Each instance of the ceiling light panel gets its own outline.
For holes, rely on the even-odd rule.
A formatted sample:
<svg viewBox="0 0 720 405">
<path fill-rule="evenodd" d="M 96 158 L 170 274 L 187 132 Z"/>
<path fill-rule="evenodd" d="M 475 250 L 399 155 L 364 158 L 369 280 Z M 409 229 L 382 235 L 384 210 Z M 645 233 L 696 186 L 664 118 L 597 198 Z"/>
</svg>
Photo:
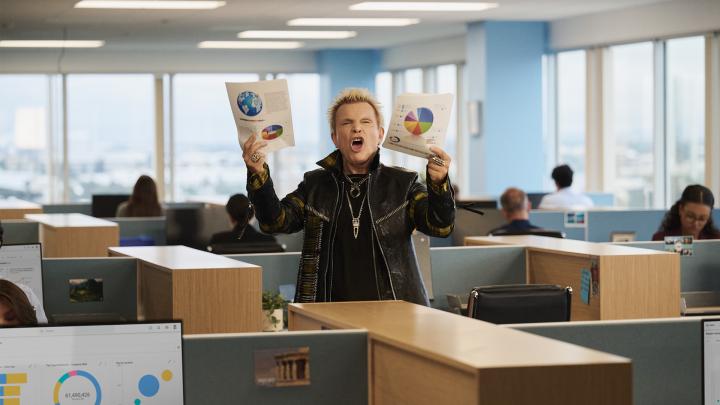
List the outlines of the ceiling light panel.
<svg viewBox="0 0 720 405">
<path fill-rule="evenodd" d="M 409 11 L 426 12 L 435 11 L 439 12 L 444 11 L 469 12 L 476 11 L 482 11 L 498 7 L 498 3 L 470 2 L 362 2 L 350 6 L 349 9 L 355 11 Z"/>
<path fill-rule="evenodd" d="M 170 0 L 166 1 L 134 0 L 82 0 L 75 4 L 74 8 L 109 9 L 151 9 L 174 10 L 202 10 L 215 9 L 223 6 L 227 3 L 223 1 L 186 1 L 182 0 L 178 1 Z"/>
<path fill-rule="evenodd" d="M 354 31 L 291 31 L 273 30 L 251 30 L 238 33 L 238 38 L 276 39 L 342 39 L 353 38 L 358 34 Z"/>
<path fill-rule="evenodd" d="M 0 40 L 0 47 L 19 48 L 96 48 L 104 46 L 105 41 L 95 40 Z"/>
<path fill-rule="evenodd" d="M 299 18 L 288 21 L 288 26 L 351 26 L 358 27 L 362 26 L 373 27 L 379 27 L 406 26 L 416 24 L 420 22 L 420 20 L 416 18 Z"/>
<path fill-rule="evenodd" d="M 198 44 L 198 48 L 209 49 L 295 49 L 304 46 L 303 42 L 293 41 L 203 41 Z"/>
</svg>

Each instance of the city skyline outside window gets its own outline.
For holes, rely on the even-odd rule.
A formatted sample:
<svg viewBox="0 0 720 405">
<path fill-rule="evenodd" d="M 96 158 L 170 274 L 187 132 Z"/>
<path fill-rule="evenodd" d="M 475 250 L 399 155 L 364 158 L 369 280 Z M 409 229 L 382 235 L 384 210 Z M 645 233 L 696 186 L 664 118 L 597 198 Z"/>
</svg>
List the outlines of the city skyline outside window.
<svg viewBox="0 0 720 405">
<path fill-rule="evenodd" d="M 579 191 L 585 191 L 586 129 L 586 51 L 577 51 L 561 52 L 557 54 L 557 160 L 559 164 L 567 164 L 574 170 L 573 183 L 573 188 Z M 550 172 L 545 175 L 550 177 Z"/>
</svg>

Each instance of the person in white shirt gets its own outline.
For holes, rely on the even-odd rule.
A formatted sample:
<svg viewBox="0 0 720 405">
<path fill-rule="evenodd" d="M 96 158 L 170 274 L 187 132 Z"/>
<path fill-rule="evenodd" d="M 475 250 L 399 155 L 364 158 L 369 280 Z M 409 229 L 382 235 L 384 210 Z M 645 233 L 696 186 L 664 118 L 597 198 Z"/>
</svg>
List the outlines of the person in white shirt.
<svg viewBox="0 0 720 405">
<path fill-rule="evenodd" d="M 554 168 L 551 175 L 557 187 L 557 192 L 546 195 L 543 197 L 539 205 L 539 209 L 549 209 L 564 210 L 568 209 L 575 210 L 580 210 L 590 208 L 594 206 L 592 200 L 584 194 L 574 191 L 571 187 L 573 180 L 573 170 L 567 165 L 562 165 Z"/>
</svg>

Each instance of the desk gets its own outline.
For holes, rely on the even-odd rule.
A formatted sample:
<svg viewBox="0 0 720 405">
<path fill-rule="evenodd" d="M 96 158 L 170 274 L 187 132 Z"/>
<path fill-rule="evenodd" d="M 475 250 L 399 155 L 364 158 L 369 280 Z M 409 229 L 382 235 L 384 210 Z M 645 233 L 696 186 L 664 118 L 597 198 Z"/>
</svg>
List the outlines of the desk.
<svg viewBox="0 0 720 405">
<path fill-rule="evenodd" d="M 291 330 L 344 329 L 366 328 L 369 336 L 369 398 L 372 405 L 399 404 L 571 404 L 632 404 L 631 364 L 628 359 L 529 334 L 414 304 L 399 301 L 289 304 L 289 325 Z"/>
<path fill-rule="evenodd" d="M 185 334 L 214 333 L 255 332 L 262 330 L 262 284 L 261 267 L 184 246 L 148 246 L 144 247 L 114 247 L 109 249 L 110 256 L 128 256 L 138 259 L 138 319 L 155 320 L 182 319 Z"/>
<path fill-rule="evenodd" d="M 48 257 L 107 257 L 107 247 L 119 245 L 119 229 L 116 223 L 81 214 L 26 214 L 24 218 L 40 223 L 39 239 L 43 246 L 43 256 Z"/>
<path fill-rule="evenodd" d="M 678 255 L 660 251 L 537 236 L 508 236 L 504 237 L 468 237 L 465 241 L 466 245 L 522 245 L 526 247 L 526 283 L 556 284 L 573 287 L 572 310 L 572 320 L 596 320 L 675 317 L 680 315 L 680 260 Z M 589 305 L 581 300 L 581 269 L 591 269 L 594 263 L 598 267 L 598 289 L 590 293 Z"/>
<path fill-rule="evenodd" d="M 0 202 L 0 220 L 17 219 L 24 219 L 26 214 L 37 214 L 43 212 L 41 205 L 17 199 L 2 199 Z"/>
</svg>

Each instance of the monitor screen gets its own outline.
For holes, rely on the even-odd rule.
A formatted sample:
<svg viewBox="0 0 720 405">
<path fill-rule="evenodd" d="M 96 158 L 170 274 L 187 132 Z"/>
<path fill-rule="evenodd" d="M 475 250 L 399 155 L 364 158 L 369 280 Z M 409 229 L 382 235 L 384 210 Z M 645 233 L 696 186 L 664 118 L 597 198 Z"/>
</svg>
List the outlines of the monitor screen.
<svg viewBox="0 0 720 405">
<path fill-rule="evenodd" d="M 100 218 L 116 217 L 117 206 L 129 199 L 130 195 L 126 194 L 93 194 L 92 199 L 91 212 L 92 216 Z"/>
<path fill-rule="evenodd" d="M 65 404 L 83 405 L 112 404 L 183 404 L 183 381 L 181 322 L 112 325 L 48 326 L 21 328 L 0 328 L 0 403 L 27 404 Z"/>
<path fill-rule="evenodd" d="M 0 278 L 6 279 L 20 286 L 28 295 L 29 299 L 33 305 L 42 307 L 43 303 L 42 274 L 42 262 L 41 245 L 38 243 L 34 244 L 4 245 L 0 248 Z M 28 289 L 36 296 L 34 297 L 30 296 Z"/>
<path fill-rule="evenodd" d="M 720 319 L 705 319 L 702 321 L 703 335 L 703 380 L 704 404 L 711 404 L 715 405 L 720 403 Z"/>
</svg>

